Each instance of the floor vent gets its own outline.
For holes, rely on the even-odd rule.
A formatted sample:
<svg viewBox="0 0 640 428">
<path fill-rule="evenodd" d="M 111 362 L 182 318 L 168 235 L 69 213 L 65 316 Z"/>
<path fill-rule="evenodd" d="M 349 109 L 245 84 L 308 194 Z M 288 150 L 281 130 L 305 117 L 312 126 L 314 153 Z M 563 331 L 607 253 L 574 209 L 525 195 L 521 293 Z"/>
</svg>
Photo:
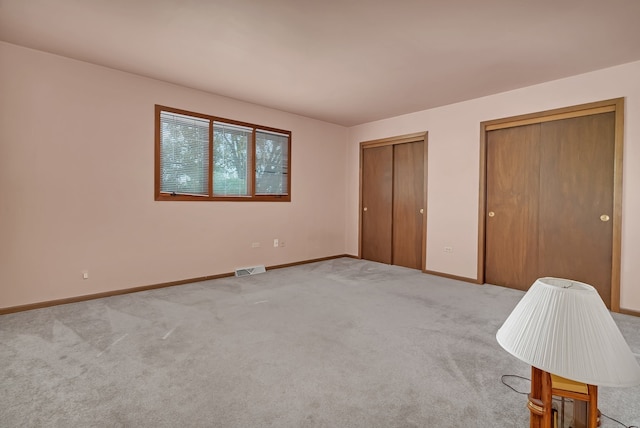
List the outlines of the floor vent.
<svg viewBox="0 0 640 428">
<path fill-rule="evenodd" d="M 253 275 L 266 272 L 265 266 L 263 265 L 258 265 L 258 266 L 239 268 L 235 270 L 235 276 L 238 277 L 250 275 Z"/>
</svg>

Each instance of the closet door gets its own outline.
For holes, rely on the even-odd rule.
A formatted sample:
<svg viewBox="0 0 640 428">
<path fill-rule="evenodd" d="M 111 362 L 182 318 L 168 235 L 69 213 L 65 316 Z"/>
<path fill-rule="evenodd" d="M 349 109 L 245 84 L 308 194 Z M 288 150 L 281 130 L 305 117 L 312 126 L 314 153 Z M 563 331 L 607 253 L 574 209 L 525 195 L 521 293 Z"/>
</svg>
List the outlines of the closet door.
<svg viewBox="0 0 640 428">
<path fill-rule="evenodd" d="M 610 112 L 496 130 L 487 133 L 487 201 L 485 251 L 485 282 L 527 291 L 536 278 L 548 276 L 567 278 L 591 284 L 598 290 L 606 305 L 610 308 L 613 236 L 612 222 L 613 210 L 615 127 L 615 113 Z"/>
<path fill-rule="evenodd" d="M 539 156 L 540 124 L 528 125 L 491 131 L 487 135 L 487 200 L 485 252 L 485 282 L 492 284 L 525 290 L 538 278 L 538 204 L 540 191 L 539 182 L 540 171 Z"/>
<path fill-rule="evenodd" d="M 598 290 L 606 305 L 610 307 L 611 299 L 612 244 L 613 230 L 611 219 L 613 215 L 614 159 L 614 136 L 615 112 L 605 113 L 555 121 L 541 124 L 541 165 L 540 186 L 543 190 L 540 195 L 540 205 L 539 274 L 547 276 L 553 276 L 572 279 L 593 285 Z"/>
<path fill-rule="evenodd" d="M 361 255 L 364 259 L 388 264 L 392 264 L 392 223 L 393 179 L 393 145 L 382 146 L 364 149 L 362 155 L 362 201 L 361 240 Z"/>
<path fill-rule="evenodd" d="M 422 269 L 422 245 L 424 205 L 424 142 L 405 143 L 394 145 L 393 206 L 393 228 L 392 239 L 393 243 L 392 254 L 393 264 L 415 269 Z"/>
</svg>

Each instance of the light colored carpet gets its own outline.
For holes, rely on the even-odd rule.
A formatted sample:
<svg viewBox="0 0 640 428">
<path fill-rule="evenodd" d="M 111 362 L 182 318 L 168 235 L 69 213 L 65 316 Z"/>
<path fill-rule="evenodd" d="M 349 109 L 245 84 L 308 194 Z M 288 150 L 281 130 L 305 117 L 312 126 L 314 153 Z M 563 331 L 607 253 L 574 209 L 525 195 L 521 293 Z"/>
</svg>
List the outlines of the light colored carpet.
<svg viewBox="0 0 640 428">
<path fill-rule="evenodd" d="M 480 286 L 427 275 L 414 270 L 345 258 L 276 270 L 249 277 L 222 279 L 0 316 L 0 427 L 440 427 L 528 427 L 527 398 L 512 391 L 500 382 L 501 374 L 529 375 L 529 367 L 507 354 L 495 341 L 495 333 L 523 293 L 495 286 Z M 623 389 L 600 388 L 600 411 L 626 423 L 640 425 L 640 387 Z M 635 353 L 640 353 L 640 319 L 618 314 L 615 318 Z M 528 391 L 528 381 L 508 380 L 517 390 Z M 604 419 L 602 427 L 620 426 Z"/>
</svg>

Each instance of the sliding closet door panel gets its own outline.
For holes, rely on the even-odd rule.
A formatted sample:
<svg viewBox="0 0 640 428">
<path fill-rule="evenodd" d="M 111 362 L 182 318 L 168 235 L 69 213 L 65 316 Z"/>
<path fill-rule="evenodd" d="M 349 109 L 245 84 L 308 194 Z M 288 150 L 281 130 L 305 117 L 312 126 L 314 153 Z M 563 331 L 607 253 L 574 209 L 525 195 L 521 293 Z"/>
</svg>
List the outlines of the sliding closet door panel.
<svg viewBox="0 0 640 428">
<path fill-rule="evenodd" d="M 615 113 L 611 112 L 543 123 L 541 130 L 541 180 L 539 257 L 540 275 L 561 277 L 588 283 L 596 287 L 606 304 L 610 307 L 612 259 L 612 227 L 614 164 L 614 133 Z"/>
<path fill-rule="evenodd" d="M 393 264 L 415 269 L 422 269 L 422 228 L 423 220 L 421 211 L 424 207 L 423 199 L 424 191 L 424 142 L 417 142 L 394 145 L 393 216 L 393 250 L 392 254 Z"/>
<path fill-rule="evenodd" d="M 538 255 L 538 203 L 540 191 L 539 180 L 539 148 L 540 124 L 530 125 L 491 131 L 487 135 L 487 182 L 485 260 L 485 282 L 523 290 L 527 290 L 537 277 Z"/>
<path fill-rule="evenodd" d="M 362 203 L 361 256 L 365 259 L 388 264 L 392 263 L 392 242 L 393 160 L 393 146 L 384 146 L 364 149 L 362 161 Z"/>
</svg>

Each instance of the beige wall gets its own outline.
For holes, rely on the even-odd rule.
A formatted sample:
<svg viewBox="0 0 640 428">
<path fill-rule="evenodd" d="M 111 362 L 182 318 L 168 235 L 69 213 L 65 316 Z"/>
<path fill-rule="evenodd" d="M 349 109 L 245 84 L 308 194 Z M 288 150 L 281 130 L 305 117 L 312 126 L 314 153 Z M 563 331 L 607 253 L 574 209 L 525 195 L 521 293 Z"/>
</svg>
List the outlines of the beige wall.
<svg viewBox="0 0 640 428">
<path fill-rule="evenodd" d="M 348 253 L 357 253 L 358 203 L 358 142 L 421 131 L 428 131 L 428 216 L 426 265 L 429 270 L 476 279 L 477 273 L 479 174 L 479 128 L 482 121 L 620 97 L 626 98 L 623 186 L 623 227 L 621 287 L 621 308 L 640 311 L 640 192 L 638 188 L 640 179 L 640 61 L 629 64 L 456 104 L 357 126 L 349 130 L 348 208 L 349 216 L 347 228 L 348 239 L 346 249 Z M 443 253 L 444 246 L 454 247 L 453 253 Z"/>
<path fill-rule="evenodd" d="M 345 183 L 346 128 L 24 48 L 0 42 L 0 308 L 228 272 L 238 267 L 260 264 L 273 265 L 345 253 Z M 154 107 L 155 103 L 292 131 L 292 203 L 242 203 L 154 202 Z M 272 248 L 273 237 L 286 242 L 285 248 Z M 90 277 L 83 281 L 81 271 L 87 269 Z M 251 248 L 252 242 L 261 242 L 261 248 Z"/>
<path fill-rule="evenodd" d="M 465 102 L 357 126 L 350 129 L 0 42 L 0 184 L 0 308 L 228 272 L 238 267 L 258 264 L 273 265 L 345 253 L 358 254 L 358 142 L 420 131 L 429 131 L 429 156 L 427 269 L 475 279 L 477 267 L 477 217 L 479 190 L 479 125 L 481 121 L 618 97 L 626 97 L 621 307 L 640 312 L 640 193 L 635 188 L 640 181 L 640 62 L 634 63 Z M 157 103 L 293 131 L 292 203 L 166 203 L 153 201 L 153 107 Z M 273 249 L 271 242 L 274 237 L 287 242 L 284 248 Z M 81 271 L 87 269 L 91 278 L 83 281 Z M 454 253 L 443 253 L 443 246 L 452 246 Z M 261 242 L 261 248 L 251 248 L 251 242 Z"/>
</svg>

